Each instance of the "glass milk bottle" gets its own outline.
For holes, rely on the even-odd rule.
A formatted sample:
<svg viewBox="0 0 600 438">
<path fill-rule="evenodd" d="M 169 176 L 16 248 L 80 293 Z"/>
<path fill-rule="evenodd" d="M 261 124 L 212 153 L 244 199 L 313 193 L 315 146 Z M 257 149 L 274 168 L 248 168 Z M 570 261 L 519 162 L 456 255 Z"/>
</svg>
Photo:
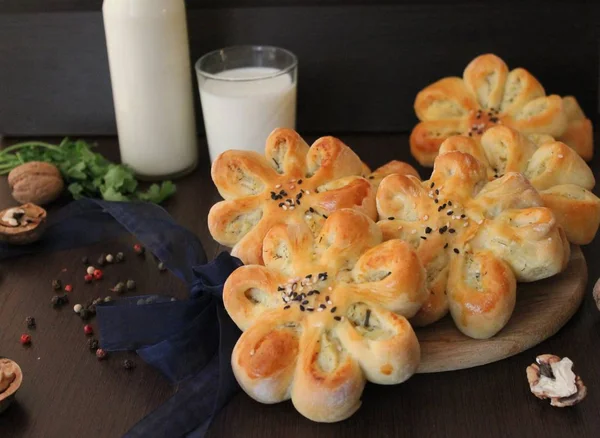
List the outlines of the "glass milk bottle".
<svg viewBox="0 0 600 438">
<path fill-rule="evenodd" d="M 184 0 L 103 0 L 103 14 L 118 134 L 122 161 L 133 169 L 141 179 L 157 179 L 182 175 L 193 170 L 197 162 L 197 149 L 188 40 Z"/>
</svg>

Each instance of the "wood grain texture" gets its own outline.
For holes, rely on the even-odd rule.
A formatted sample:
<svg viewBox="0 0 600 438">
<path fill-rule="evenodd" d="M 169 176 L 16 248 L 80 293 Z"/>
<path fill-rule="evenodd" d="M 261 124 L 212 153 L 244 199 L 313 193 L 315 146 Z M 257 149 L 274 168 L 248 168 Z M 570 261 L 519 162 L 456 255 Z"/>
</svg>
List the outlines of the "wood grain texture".
<svg viewBox="0 0 600 438">
<path fill-rule="evenodd" d="M 417 92 L 430 83 L 448 75 L 460 75 L 469 61 L 479 54 L 493 51 L 504 58 L 511 67 L 524 66 L 536 75 L 549 93 L 575 94 L 586 112 L 595 120 L 598 109 L 599 68 L 597 18 L 600 6 L 562 2 L 546 2 L 543 7 L 529 3 L 425 4 L 402 2 L 398 5 L 350 6 L 229 7 L 189 10 L 188 17 L 191 57 L 193 61 L 210 50 L 235 44 L 270 44 L 288 48 L 299 56 L 298 127 L 304 132 L 408 132 L 417 121 L 412 108 Z M 98 10 L 78 12 L 0 14 L 0 59 L 5 60 L 0 71 L 0 134 L 11 135 L 112 134 L 116 133 L 102 18 Z M 196 95 L 198 131 L 203 132 L 202 116 Z"/>
<path fill-rule="evenodd" d="M 560 331 L 536 347 L 498 362 L 470 369 L 446 373 L 418 374 L 402 385 L 392 386 L 367 385 L 361 409 L 347 421 L 333 424 L 318 424 L 301 417 L 289 402 L 271 405 L 257 403 L 242 392 L 238 393 L 216 417 L 209 434 L 211 438 L 248 438 L 311 437 L 315 438 L 416 437 L 539 437 L 549 438 L 570 436 L 597 438 L 600 427 L 600 353 L 600 315 L 591 297 L 591 289 L 600 271 L 600 240 L 582 248 L 590 267 L 583 305 Z M 94 247 L 8 261 L 0 263 L 0 354 L 17 360 L 23 368 L 25 380 L 14 405 L 0 417 L 0 437 L 23 438 L 119 437 L 144 416 L 169 398 L 174 390 L 160 374 L 129 354 L 114 354 L 108 362 L 99 363 L 87 350 L 79 319 L 67 307 L 58 313 L 50 307 L 49 281 L 57 276 L 69 277 L 72 272 L 62 273 L 61 268 L 81 267 L 79 257 L 128 247 L 132 242 L 106 242 Z M 575 408 L 559 410 L 532 396 L 526 381 L 525 368 L 542 352 L 570 357 L 589 390 L 587 399 Z M 205 141 L 201 141 L 201 159 L 198 171 L 178 181 L 178 195 L 164 206 L 178 221 L 198 234 L 210 258 L 220 249 L 207 232 L 206 219 L 208 208 L 220 198 L 210 180 Z M 339 136 L 374 168 L 395 157 L 414 163 L 408 154 L 407 135 L 352 135 Z M 185 293 L 179 282 L 169 275 L 157 273 L 150 261 L 143 262 L 134 258 L 122 267 L 128 271 L 108 270 L 105 285 L 119 277 L 133 276 L 139 283 L 139 292 L 169 292 L 179 296 Z M 24 319 L 31 315 L 38 319 L 38 328 L 33 334 L 33 347 L 25 350 L 17 341 L 26 329 Z M 99 139 L 100 150 L 113 158 L 118 157 L 115 139 Z M 13 205 L 3 177 L 0 181 L 0 207 Z M 132 373 L 124 373 L 119 362 L 127 357 L 135 358 L 138 368 Z M 93 295 L 75 275 L 75 297 Z M 600 156 L 591 163 L 595 172 L 600 171 Z M 416 166 L 424 177 L 428 170 Z M 542 284 L 552 285 L 553 278 Z"/>
<path fill-rule="evenodd" d="M 430 326 L 416 330 L 421 347 L 421 362 L 417 373 L 429 373 L 459 370 L 483 365 L 507 358 L 533 347 L 553 335 L 567 323 L 580 306 L 585 294 L 587 278 L 587 264 L 579 246 L 572 246 L 571 258 L 567 269 L 558 276 L 542 281 L 527 284 L 518 283 L 517 304 L 509 322 L 503 330 L 495 336 L 486 340 L 471 339 L 460 332 L 449 316 Z"/>
</svg>

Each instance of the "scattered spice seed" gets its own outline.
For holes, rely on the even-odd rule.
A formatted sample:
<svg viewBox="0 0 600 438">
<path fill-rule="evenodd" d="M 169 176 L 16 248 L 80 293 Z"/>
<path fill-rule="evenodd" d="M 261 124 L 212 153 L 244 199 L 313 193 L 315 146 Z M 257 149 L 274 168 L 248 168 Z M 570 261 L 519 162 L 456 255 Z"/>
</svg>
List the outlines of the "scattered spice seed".
<svg viewBox="0 0 600 438">
<path fill-rule="evenodd" d="M 341 321 L 341 317 L 340 316 L 336 316 L 333 318 L 337 321 Z"/>
<path fill-rule="evenodd" d="M 83 258 L 81 259 L 83 264 L 85 265 L 89 265 L 89 258 L 87 256 L 83 256 L 85 257 L 81 257 Z"/>
<path fill-rule="evenodd" d="M 332 312 L 330 313 L 335 313 L 337 309 L 337 307 L 333 307 L 330 311 Z"/>
<path fill-rule="evenodd" d="M 290 305 L 286 305 L 285 307 L 284 305 L 284 310 L 286 310 L 290 308 L 291 306 Z"/>
<path fill-rule="evenodd" d="M 388 220 L 395 220 L 395 217 L 388 217 Z"/>
<path fill-rule="evenodd" d="M 451 216 L 453 213 L 452 209 L 451 211 L 450 209 L 447 213 L 448 216 Z"/>
<path fill-rule="evenodd" d="M 101 254 L 98 259 L 97 262 L 98 265 L 100 266 L 104 266 L 106 263 L 106 259 L 105 261 L 106 256 L 105 254 Z"/>
<path fill-rule="evenodd" d="M 32 338 L 31 337 L 29 334 L 22 334 L 20 338 L 20 343 L 23 345 L 30 345 L 31 343 Z"/>
<path fill-rule="evenodd" d="M 74 312 L 79 314 L 83 308 L 84 307 L 80 304 L 75 304 L 75 306 L 73 308 Z"/>
<path fill-rule="evenodd" d="M 36 328 L 36 321 L 34 317 L 28 316 L 25 320 L 27 327 L 31 329 L 34 328 Z"/>
<path fill-rule="evenodd" d="M 432 188 L 436 185 L 435 184 L 434 182 L 431 182 L 430 188 Z"/>
<path fill-rule="evenodd" d="M 83 327 L 83 329 L 85 334 L 88 335 L 88 336 L 93 334 L 94 332 L 93 327 L 90 325 L 88 324 Z"/>
<path fill-rule="evenodd" d="M 82 309 L 79 313 L 80 318 L 85 321 L 91 318 L 92 314 L 88 309 L 84 308 L 82 308 Z"/>
<path fill-rule="evenodd" d="M 448 201 L 448 206 L 452 206 L 452 201 Z"/>
<path fill-rule="evenodd" d="M 91 274 L 90 275 L 94 273 L 95 269 L 95 267 L 90 265 L 91 266 L 88 266 L 86 270 L 87 274 Z"/>
<path fill-rule="evenodd" d="M 99 347 L 99 342 L 98 340 L 94 338 L 90 338 L 89 340 L 88 338 L 88 347 L 92 352 L 96 352 L 96 351 Z"/>
<path fill-rule="evenodd" d="M 449 245 L 447 242 L 444 246 L 444 249 L 446 249 Z"/>
<path fill-rule="evenodd" d="M 95 353 L 98 360 L 103 360 L 107 357 L 108 353 L 104 350 L 100 348 L 98 348 Z"/>
<path fill-rule="evenodd" d="M 432 232 L 432 228 L 428 226 L 425 229 L 425 233 L 428 234 L 430 234 Z"/>
<path fill-rule="evenodd" d="M 59 296 L 57 295 L 56 295 L 51 298 L 51 303 L 53 307 L 58 307 L 60 305 L 61 301 Z"/>
<path fill-rule="evenodd" d="M 302 305 L 299 306 L 301 311 L 305 311 L 305 307 Z"/>
<path fill-rule="evenodd" d="M 428 239 L 424 236 L 421 236 L 419 237 L 423 240 L 427 240 Z"/>
<path fill-rule="evenodd" d="M 127 280 L 126 286 L 127 290 L 135 290 L 136 288 L 136 283 L 135 281 L 130 279 L 131 280 Z"/>
<path fill-rule="evenodd" d="M 107 263 L 113 263 L 114 259 L 114 256 L 112 254 L 108 254 L 105 259 Z"/>
<path fill-rule="evenodd" d="M 139 255 L 143 255 L 145 253 L 145 249 L 142 245 L 138 244 L 135 244 L 133 248 L 135 253 Z"/>
<path fill-rule="evenodd" d="M 53 280 L 52 283 L 52 287 L 54 290 L 58 290 L 62 289 L 62 284 L 60 280 Z"/>
<path fill-rule="evenodd" d="M 459 254 L 460 251 L 456 248 L 454 248 L 453 251 L 457 254 Z"/>
<path fill-rule="evenodd" d="M 451 228 L 447 231 L 452 234 L 455 233 L 455 229 Z"/>
<path fill-rule="evenodd" d="M 135 364 L 132 360 L 126 359 L 128 360 L 124 360 L 123 365 L 123 367 L 127 370 L 132 370 L 135 368 Z"/>
<path fill-rule="evenodd" d="M 89 274 L 86 274 L 84 277 L 85 284 L 86 283 L 91 283 L 93 280 L 93 275 Z"/>
<path fill-rule="evenodd" d="M 97 269 L 93 272 L 93 276 L 94 280 L 101 280 L 103 278 L 103 274 L 102 270 L 98 269 Z"/>
<path fill-rule="evenodd" d="M 113 300 L 112 299 L 110 296 L 106 296 L 103 301 L 105 302 L 109 302 Z"/>
<path fill-rule="evenodd" d="M 73 288 L 74 287 L 70 284 L 67 284 L 64 289 L 66 293 L 67 292 L 72 292 Z"/>
<path fill-rule="evenodd" d="M 116 263 L 120 263 L 124 261 L 125 257 L 123 252 L 118 252 L 115 257 L 115 259 Z"/>
</svg>

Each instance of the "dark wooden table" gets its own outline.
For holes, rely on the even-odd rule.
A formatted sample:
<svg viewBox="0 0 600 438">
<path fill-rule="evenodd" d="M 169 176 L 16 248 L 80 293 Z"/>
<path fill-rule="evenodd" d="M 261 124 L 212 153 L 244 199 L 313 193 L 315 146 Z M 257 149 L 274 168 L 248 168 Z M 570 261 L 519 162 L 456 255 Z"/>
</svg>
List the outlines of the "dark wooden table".
<svg viewBox="0 0 600 438">
<path fill-rule="evenodd" d="M 581 308 L 559 333 L 535 348 L 500 362 L 472 369 L 440 374 L 417 375 L 400 386 L 367 385 L 361 409 L 350 419 L 336 424 L 319 424 L 311 422 L 297 413 L 290 402 L 270 406 L 257 403 L 240 391 L 217 416 L 209 433 L 210 437 L 414 437 L 454 436 L 461 437 L 566 437 L 600 437 L 600 314 L 594 304 L 590 290 L 599 274 L 600 241 L 596 240 L 584 248 L 589 270 L 588 292 Z M 176 391 L 158 372 L 129 353 L 112 354 L 108 361 L 100 362 L 89 352 L 81 321 L 71 310 L 74 303 L 110 293 L 106 290 L 118 280 L 130 278 L 137 280 L 139 293 L 159 293 L 167 290 L 181 298 L 186 294 L 182 284 L 168 273 L 159 273 L 151 257 L 143 260 L 134 256 L 131 249 L 132 240 L 124 239 L 49 255 L 37 255 L 1 263 L 0 268 L 0 356 L 10 357 L 21 365 L 25 378 L 14 405 L 0 417 L 0 437 L 64 438 L 77 437 L 119 437 Z M 525 376 L 525 369 L 541 352 L 571 357 L 589 392 L 587 399 L 575 408 L 553 408 L 531 395 Z M 198 171 L 178 182 L 178 194 L 164 206 L 176 219 L 199 236 L 210 258 L 220 250 L 208 233 L 206 219 L 209 207 L 220 198 L 211 182 L 207 157 L 204 151 Z M 414 162 L 408 154 L 407 135 L 340 135 L 342 139 L 356 150 L 370 166 L 376 167 L 393 158 Z M 100 284 L 84 285 L 82 259 L 84 255 L 95 261 L 100 253 L 114 253 L 123 250 L 127 257 L 126 263 L 106 268 L 106 277 Z M 53 292 L 49 283 L 56 278 L 74 284 L 71 305 L 59 310 L 52 309 L 50 302 Z M 39 327 L 32 331 L 33 343 L 29 349 L 19 345 L 19 335 L 28 331 L 24 321 L 27 316 L 35 316 Z M 113 159 L 118 156 L 115 138 L 99 139 L 101 151 Z M 0 207 L 5 208 L 14 204 L 4 179 L 0 183 Z M 134 360 L 138 367 L 130 372 L 123 369 L 122 362 L 126 357 Z M 592 168 L 600 171 L 600 160 L 595 159 Z M 427 170 L 419 169 L 422 176 L 427 176 Z"/>
</svg>

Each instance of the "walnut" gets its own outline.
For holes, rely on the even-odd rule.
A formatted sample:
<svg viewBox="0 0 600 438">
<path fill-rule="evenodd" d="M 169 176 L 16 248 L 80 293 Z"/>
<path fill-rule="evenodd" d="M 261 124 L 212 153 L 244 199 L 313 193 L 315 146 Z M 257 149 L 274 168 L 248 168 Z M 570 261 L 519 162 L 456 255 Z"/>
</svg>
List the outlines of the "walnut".
<svg viewBox="0 0 600 438">
<path fill-rule="evenodd" d="M 40 205 L 48 204 L 58 198 L 64 188 L 64 183 L 61 174 L 57 167 L 49 163 L 32 161 L 14 168 L 8 175 L 8 182 L 11 189 L 13 198 L 20 203 L 32 203 Z"/>
<path fill-rule="evenodd" d="M 580 377 L 575 375 L 572 370 L 573 363 L 569 358 L 565 357 L 561 359 L 557 356 L 548 354 L 537 356 L 535 363 L 526 368 L 527 378 L 532 392 L 537 398 L 544 399 L 550 398 L 552 406 L 559 407 L 573 406 L 585 398 L 587 390 Z"/>
<path fill-rule="evenodd" d="M 0 211 L 0 240 L 12 244 L 27 244 L 38 240 L 44 232 L 47 214 L 44 209 L 34 204 L 28 203 L 18 207 L 14 207 Z"/>
<path fill-rule="evenodd" d="M 596 304 L 599 310 L 600 310 L 600 277 L 595 284 L 593 290 L 593 296 Z"/>
<path fill-rule="evenodd" d="M 22 381 L 22 372 L 18 364 L 11 360 L 7 359 L 0 359 L 0 414 L 8 407 L 14 398 L 14 395 L 21 385 Z"/>
</svg>

